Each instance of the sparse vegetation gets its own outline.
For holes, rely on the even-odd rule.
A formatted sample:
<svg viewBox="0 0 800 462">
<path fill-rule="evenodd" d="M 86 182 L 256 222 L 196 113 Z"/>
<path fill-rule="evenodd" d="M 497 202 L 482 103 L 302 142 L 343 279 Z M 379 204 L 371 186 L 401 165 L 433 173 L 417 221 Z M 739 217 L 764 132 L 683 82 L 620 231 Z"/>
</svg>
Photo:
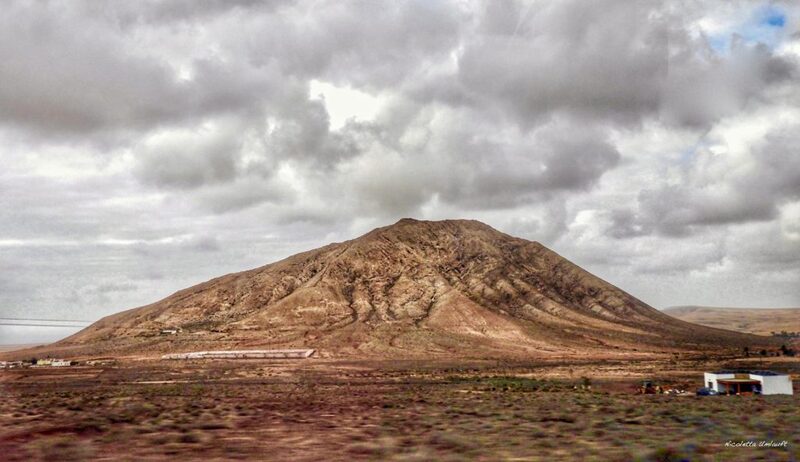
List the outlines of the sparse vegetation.
<svg viewBox="0 0 800 462">
<path fill-rule="evenodd" d="M 792 357 L 796 355 L 796 351 L 793 349 L 788 348 L 784 343 L 780 348 L 781 354 L 784 356 L 788 356 Z"/>
<path fill-rule="evenodd" d="M 793 339 L 800 338 L 800 332 L 788 332 L 785 330 L 783 330 L 779 332 L 774 332 L 776 331 L 771 332 L 772 336 L 784 339 Z"/>
<path fill-rule="evenodd" d="M 81 460 L 124 454 L 132 459 L 155 460 L 197 459 L 320 460 L 598 460 L 638 461 L 791 460 L 798 457 L 800 416 L 796 411 L 800 396 L 746 397 L 706 397 L 633 394 L 638 379 L 598 379 L 597 370 L 655 375 L 653 369 L 683 370 L 699 367 L 692 362 L 678 364 L 671 358 L 663 362 L 558 364 L 477 363 L 469 365 L 439 365 L 424 363 L 377 363 L 317 364 L 209 362 L 173 369 L 163 363 L 128 365 L 102 372 L 102 381 L 87 378 L 77 369 L 64 370 L 58 380 L 41 368 L 3 372 L 15 378 L 1 382 L 4 399 L 1 405 L 0 452 L 7 461 L 50 460 Z M 787 440 L 789 449 L 757 449 L 725 448 L 725 441 L 742 439 Z M 658 377 L 659 383 L 686 383 L 685 375 Z"/>
</svg>

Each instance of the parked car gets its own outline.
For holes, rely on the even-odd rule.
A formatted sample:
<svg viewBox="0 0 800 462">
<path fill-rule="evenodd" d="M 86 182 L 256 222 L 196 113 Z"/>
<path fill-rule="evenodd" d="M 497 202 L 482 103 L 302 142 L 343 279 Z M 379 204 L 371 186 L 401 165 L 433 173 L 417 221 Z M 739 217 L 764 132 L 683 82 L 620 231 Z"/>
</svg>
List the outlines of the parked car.
<svg viewBox="0 0 800 462">
<path fill-rule="evenodd" d="M 698 396 L 710 396 L 719 395 L 719 392 L 711 388 L 705 387 L 702 388 L 699 388 L 696 392 L 697 397 Z"/>
</svg>

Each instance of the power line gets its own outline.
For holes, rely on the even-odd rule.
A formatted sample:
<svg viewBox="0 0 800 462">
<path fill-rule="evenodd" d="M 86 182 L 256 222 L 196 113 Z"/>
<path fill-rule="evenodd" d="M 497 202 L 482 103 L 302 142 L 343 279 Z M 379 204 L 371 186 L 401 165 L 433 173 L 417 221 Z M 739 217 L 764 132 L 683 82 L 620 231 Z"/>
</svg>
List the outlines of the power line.
<svg viewBox="0 0 800 462">
<path fill-rule="evenodd" d="M 0 321 L 14 321 L 47 322 L 64 322 L 91 324 L 94 321 L 82 320 L 58 319 L 44 319 L 22 318 L 4 317 L 0 317 Z"/>
<path fill-rule="evenodd" d="M 0 326 L 16 326 L 39 327 L 64 327 L 77 328 L 81 328 L 86 327 L 83 325 L 77 325 L 55 324 L 43 324 L 21 323 L 10 323 L 0 322 Z"/>
</svg>

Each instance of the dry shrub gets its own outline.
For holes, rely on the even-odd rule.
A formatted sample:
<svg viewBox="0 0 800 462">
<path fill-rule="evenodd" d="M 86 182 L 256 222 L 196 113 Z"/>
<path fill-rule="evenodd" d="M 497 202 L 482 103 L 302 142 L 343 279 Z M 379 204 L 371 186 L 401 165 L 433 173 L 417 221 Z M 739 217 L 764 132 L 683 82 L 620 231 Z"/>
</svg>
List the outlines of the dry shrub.
<svg viewBox="0 0 800 462">
<path fill-rule="evenodd" d="M 458 434 L 447 432 L 436 432 L 427 437 L 427 444 L 438 449 L 459 452 L 464 452 L 475 448 L 475 443 L 467 437 Z"/>
<path fill-rule="evenodd" d="M 71 437 L 63 436 L 46 438 L 34 441 L 31 445 L 33 449 L 37 452 L 41 460 L 62 461 L 82 461 L 91 459 L 95 452 L 90 443 Z"/>
</svg>

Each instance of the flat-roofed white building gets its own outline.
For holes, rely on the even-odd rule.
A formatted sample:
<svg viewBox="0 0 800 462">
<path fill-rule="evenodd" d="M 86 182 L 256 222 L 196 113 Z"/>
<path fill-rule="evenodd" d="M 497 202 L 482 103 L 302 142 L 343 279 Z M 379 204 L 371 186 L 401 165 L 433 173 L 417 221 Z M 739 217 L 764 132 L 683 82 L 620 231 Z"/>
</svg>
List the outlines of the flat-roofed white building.
<svg viewBox="0 0 800 462">
<path fill-rule="evenodd" d="M 764 395 L 783 394 L 793 394 L 792 378 L 788 375 L 765 370 L 751 371 L 729 370 L 722 370 L 715 372 L 708 372 L 704 373 L 704 386 L 713 389 L 722 394 L 751 394 L 755 393 Z"/>
<path fill-rule="evenodd" d="M 161 359 L 303 359 L 311 356 L 315 350 L 311 349 L 283 349 L 279 350 L 236 350 L 206 351 L 168 354 L 163 355 Z"/>
</svg>

